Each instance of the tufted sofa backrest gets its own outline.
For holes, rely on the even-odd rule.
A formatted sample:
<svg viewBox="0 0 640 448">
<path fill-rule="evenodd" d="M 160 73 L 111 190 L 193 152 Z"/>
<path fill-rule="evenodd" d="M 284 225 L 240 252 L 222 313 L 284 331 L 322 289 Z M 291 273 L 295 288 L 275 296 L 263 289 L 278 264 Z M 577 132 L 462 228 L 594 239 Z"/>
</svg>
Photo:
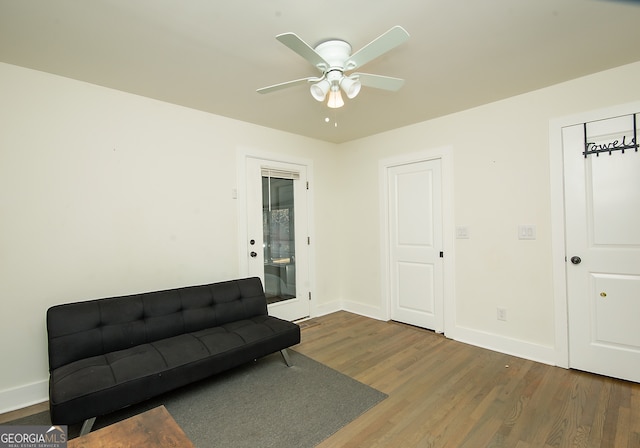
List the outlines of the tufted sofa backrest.
<svg viewBox="0 0 640 448">
<path fill-rule="evenodd" d="M 182 334 L 222 325 L 231 322 L 267 314 L 266 300 L 260 278 L 250 278 L 119 297 L 99 299 L 59 305 L 49 308 L 47 312 L 47 327 L 50 370 L 77 360 L 99 355 Z"/>
</svg>

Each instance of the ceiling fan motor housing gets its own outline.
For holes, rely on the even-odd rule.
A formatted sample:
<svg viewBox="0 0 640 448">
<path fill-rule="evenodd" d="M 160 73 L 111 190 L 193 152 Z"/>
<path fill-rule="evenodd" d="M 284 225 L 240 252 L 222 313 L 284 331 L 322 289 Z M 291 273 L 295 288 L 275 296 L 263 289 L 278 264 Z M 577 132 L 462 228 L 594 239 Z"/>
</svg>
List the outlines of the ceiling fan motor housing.
<svg viewBox="0 0 640 448">
<path fill-rule="evenodd" d="M 347 61 L 350 57 L 352 49 L 350 44 L 341 40 L 329 40 L 316 45 L 315 50 L 329 65 L 329 67 L 317 66 L 324 73 L 325 73 L 331 70 L 337 70 L 344 71 Z"/>
</svg>

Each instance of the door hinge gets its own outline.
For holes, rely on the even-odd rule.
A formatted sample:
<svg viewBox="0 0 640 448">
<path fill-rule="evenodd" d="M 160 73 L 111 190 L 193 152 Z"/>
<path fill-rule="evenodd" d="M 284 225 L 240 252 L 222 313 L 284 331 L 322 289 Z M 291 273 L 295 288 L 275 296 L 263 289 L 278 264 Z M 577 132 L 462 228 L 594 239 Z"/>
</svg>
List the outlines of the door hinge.
<svg viewBox="0 0 640 448">
<path fill-rule="evenodd" d="M 310 182 L 306 181 L 306 189 L 309 190 L 309 183 Z"/>
<path fill-rule="evenodd" d="M 308 293 L 309 301 L 311 301 L 311 292 L 309 291 Z"/>
<path fill-rule="evenodd" d="M 439 257 L 442 258 L 443 258 L 444 254 L 443 251 L 440 251 L 439 253 Z"/>
<path fill-rule="evenodd" d="M 308 235 L 307 240 L 307 244 L 310 245 L 310 238 Z"/>
</svg>

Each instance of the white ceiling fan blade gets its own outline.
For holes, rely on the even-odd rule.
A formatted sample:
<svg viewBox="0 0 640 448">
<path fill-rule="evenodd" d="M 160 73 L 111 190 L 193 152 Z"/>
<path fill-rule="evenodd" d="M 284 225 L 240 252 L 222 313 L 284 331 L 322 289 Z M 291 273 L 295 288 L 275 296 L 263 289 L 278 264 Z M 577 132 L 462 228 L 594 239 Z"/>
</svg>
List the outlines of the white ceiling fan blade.
<svg viewBox="0 0 640 448">
<path fill-rule="evenodd" d="M 362 73 L 353 73 L 350 77 L 356 78 L 360 81 L 363 86 L 386 90 L 391 91 L 396 91 L 400 89 L 404 83 L 404 79 L 372 74 Z"/>
<path fill-rule="evenodd" d="M 329 65 L 316 51 L 294 33 L 284 33 L 276 36 L 276 39 L 304 58 L 313 65 L 323 71 L 327 69 Z"/>
<path fill-rule="evenodd" d="M 409 33 L 400 26 L 395 26 L 359 50 L 350 57 L 346 65 L 346 70 L 352 70 L 363 65 L 389 51 L 406 41 L 409 37 Z"/>
<path fill-rule="evenodd" d="M 258 93 L 264 94 L 283 89 L 303 84 L 320 81 L 323 78 L 312 77 L 304 78 L 285 82 L 265 87 L 257 89 Z"/>
</svg>

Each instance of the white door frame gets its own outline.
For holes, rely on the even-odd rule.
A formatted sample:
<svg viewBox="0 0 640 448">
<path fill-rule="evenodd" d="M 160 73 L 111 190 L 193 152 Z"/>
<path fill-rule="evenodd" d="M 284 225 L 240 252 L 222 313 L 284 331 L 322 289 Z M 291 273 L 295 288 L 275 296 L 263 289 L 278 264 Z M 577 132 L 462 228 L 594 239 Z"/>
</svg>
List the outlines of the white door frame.
<svg viewBox="0 0 640 448">
<path fill-rule="evenodd" d="M 246 169 L 247 165 L 247 159 L 259 159 L 266 162 L 274 162 L 305 166 L 307 180 L 311 186 L 307 192 L 307 228 L 311 243 L 308 248 L 309 264 L 308 280 L 309 282 L 308 289 L 311 293 L 310 304 L 310 318 L 316 315 L 317 303 L 314 296 L 315 286 L 315 261 L 314 228 L 313 173 L 313 162 L 309 159 L 245 148 L 238 148 L 236 162 L 237 182 L 236 187 L 232 189 L 231 195 L 237 200 L 237 225 L 238 231 L 237 235 L 238 249 L 238 270 L 240 277 L 249 275 L 248 255 L 250 251 L 249 243 L 247 239 L 248 230 L 247 193 L 246 189 L 247 183 Z"/>
<path fill-rule="evenodd" d="M 388 209 L 389 200 L 388 193 L 388 170 L 395 166 L 432 160 L 441 159 L 442 190 L 443 259 L 443 295 L 441 300 L 436 300 L 435 308 L 438 319 L 434 330 L 439 333 L 449 334 L 455 328 L 455 313 L 454 268 L 455 264 L 454 231 L 453 157 L 453 147 L 447 146 L 402 155 L 380 160 L 379 165 L 380 227 L 381 267 L 381 300 L 380 307 L 384 319 L 389 321 L 391 313 L 390 270 L 389 224 Z"/>
<path fill-rule="evenodd" d="M 591 111 L 550 120 L 549 128 L 551 212 L 552 224 L 551 232 L 552 240 L 552 256 L 555 332 L 555 341 L 556 365 L 565 368 L 569 368 L 568 296 L 567 292 L 565 222 L 564 177 L 562 131 L 563 127 L 619 116 L 640 112 L 640 101 Z"/>
</svg>

